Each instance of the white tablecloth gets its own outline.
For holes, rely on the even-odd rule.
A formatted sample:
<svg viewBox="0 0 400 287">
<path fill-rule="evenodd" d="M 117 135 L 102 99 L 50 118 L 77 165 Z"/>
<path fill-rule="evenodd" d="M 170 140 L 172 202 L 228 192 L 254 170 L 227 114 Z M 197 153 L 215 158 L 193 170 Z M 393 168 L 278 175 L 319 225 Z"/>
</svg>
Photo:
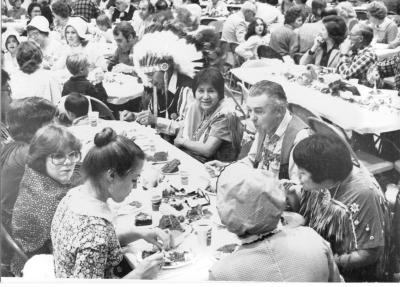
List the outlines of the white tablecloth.
<svg viewBox="0 0 400 287">
<path fill-rule="evenodd" d="M 311 88 L 302 86 L 296 83 L 290 82 L 278 73 L 278 67 L 274 66 L 269 67 L 247 68 L 238 68 L 230 70 L 234 75 L 241 80 L 252 85 L 262 80 L 270 80 L 281 84 L 285 91 L 289 102 L 292 102 L 303 106 L 330 120 L 341 127 L 346 130 L 352 130 L 362 134 L 369 133 L 379 133 L 392 131 L 400 129 L 400 116 L 399 112 L 389 112 L 388 110 L 382 109 L 376 111 L 372 111 L 367 108 L 357 104 L 346 101 L 340 98 L 325 94 Z M 397 95 L 397 91 L 383 90 L 386 94 L 393 96 Z M 358 90 L 364 89 L 361 85 Z"/>
<path fill-rule="evenodd" d="M 156 151 L 167 151 L 169 160 L 176 158 L 182 162 L 178 169 L 188 171 L 189 175 L 189 185 L 186 189 L 195 189 L 198 187 L 204 187 L 209 175 L 202 164 L 174 146 L 165 141 L 156 134 L 154 130 L 141 126 L 136 123 L 131 123 L 120 121 L 105 121 L 96 127 L 82 126 L 69 127 L 69 130 L 80 139 L 83 144 L 82 154 L 85 155 L 87 151 L 93 144 L 93 138 L 96 132 L 107 126 L 112 127 L 118 134 L 125 133 L 128 137 L 132 135 L 137 137 L 136 142 L 145 150 L 147 150 L 147 144 L 150 140 L 154 143 Z M 191 264 L 175 269 L 161 270 L 156 280 L 181 281 L 189 281 L 193 282 L 206 281 L 208 278 L 208 271 L 215 261 L 214 252 L 217 248 L 229 243 L 238 243 L 238 238 L 217 223 L 220 223 L 216 208 L 216 199 L 215 195 L 209 194 L 211 205 L 206 207 L 214 214 L 209 221 L 212 227 L 212 238 L 210 247 L 203 248 L 199 247 L 198 239 L 194 232 L 190 233 L 186 238 L 180 247 L 194 251 L 195 257 Z M 152 214 L 153 220 L 153 226 L 158 225 L 158 221 L 164 213 L 168 214 L 168 205 L 162 204 L 160 208 L 160 212 L 153 212 L 151 209 L 151 197 L 154 193 L 162 192 L 161 189 L 144 190 L 140 187 L 147 171 L 152 168 L 161 168 L 162 164 L 158 165 L 153 165 L 146 163 L 138 184 L 138 188 L 134 189 L 124 202 L 118 204 L 112 202 L 111 208 L 121 208 L 134 200 L 142 203 L 141 211 Z M 175 186 L 179 186 L 180 178 L 179 174 L 174 175 L 167 175 L 164 179 Z M 128 247 L 129 250 L 136 250 L 148 244 L 142 240 L 138 240 Z M 134 221 L 134 214 L 129 214 L 119 217 L 120 222 L 130 224 Z"/>
</svg>

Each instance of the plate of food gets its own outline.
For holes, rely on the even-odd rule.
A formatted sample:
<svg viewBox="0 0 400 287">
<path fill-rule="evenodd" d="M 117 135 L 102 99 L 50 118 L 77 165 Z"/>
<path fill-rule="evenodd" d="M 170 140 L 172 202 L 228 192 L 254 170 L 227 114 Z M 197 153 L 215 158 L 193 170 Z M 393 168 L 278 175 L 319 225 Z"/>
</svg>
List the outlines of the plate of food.
<svg viewBox="0 0 400 287">
<path fill-rule="evenodd" d="M 214 255 L 213 255 L 216 260 L 220 260 L 227 256 L 231 254 L 239 248 L 239 245 L 235 243 L 231 243 L 233 244 L 227 244 L 217 249 L 214 253 Z"/>
<path fill-rule="evenodd" d="M 183 267 L 192 263 L 195 257 L 195 254 L 190 250 L 184 250 L 174 249 L 176 250 L 163 251 L 164 255 L 164 264 L 162 268 L 163 269 L 174 269 Z M 138 253 L 138 260 L 139 262 L 146 258 L 147 257 L 158 252 L 159 252 L 159 250 L 154 248 L 151 250 L 142 250 L 144 251 Z"/>
<path fill-rule="evenodd" d="M 162 174 L 167 175 L 173 175 L 178 174 L 179 170 L 180 161 L 178 159 L 174 159 L 172 160 L 167 162 L 161 169 Z"/>
<path fill-rule="evenodd" d="M 166 164 L 168 161 L 168 154 L 167 152 L 159 151 L 161 152 L 157 152 L 152 156 L 147 157 L 147 160 L 151 162 L 151 164 Z"/>
</svg>

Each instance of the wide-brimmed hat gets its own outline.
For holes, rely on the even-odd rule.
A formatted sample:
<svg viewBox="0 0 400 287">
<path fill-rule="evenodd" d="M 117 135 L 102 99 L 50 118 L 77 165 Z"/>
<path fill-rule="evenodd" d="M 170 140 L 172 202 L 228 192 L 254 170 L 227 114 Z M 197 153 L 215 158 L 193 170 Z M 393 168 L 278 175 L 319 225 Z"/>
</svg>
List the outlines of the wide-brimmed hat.
<svg viewBox="0 0 400 287">
<path fill-rule="evenodd" d="M 42 32 L 49 33 L 50 33 L 50 27 L 48 20 L 43 16 L 35 16 L 28 25 L 27 27 L 33 27 L 37 29 Z"/>
<path fill-rule="evenodd" d="M 7 29 L 7 31 L 6 32 L 2 34 L 2 50 L 5 51 L 7 50 L 6 44 L 7 40 L 10 36 L 14 36 L 17 39 L 18 43 L 21 43 L 22 40 L 26 40 L 25 39 L 21 39 L 18 32 L 12 29 Z"/>
<path fill-rule="evenodd" d="M 217 208 L 222 223 L 227 226 L 228 230 L 240 236 L 244 236 L 264 234 L 274 230 L 277 226 L 286 205 L 285 194 L 279 183 L 279 181 L 272 176 L 258 169 L 254 169 L 246 164 L 238 162 L 228 166 L 221 174 L 218 180 L 217 187 Z"/>
<path fill-rule="evenodd" d="M 79 37 L 86 40 L 88 37 L 89 36 L 88 31 L 88 27 L 87 22 L 85 22 L 82 18 L 78 17 L 70 17 L 64 29 L 64 33 L 65 35 L 66 28 L 70 26 L 74 28 L 76 32 Z"/>
</svg>

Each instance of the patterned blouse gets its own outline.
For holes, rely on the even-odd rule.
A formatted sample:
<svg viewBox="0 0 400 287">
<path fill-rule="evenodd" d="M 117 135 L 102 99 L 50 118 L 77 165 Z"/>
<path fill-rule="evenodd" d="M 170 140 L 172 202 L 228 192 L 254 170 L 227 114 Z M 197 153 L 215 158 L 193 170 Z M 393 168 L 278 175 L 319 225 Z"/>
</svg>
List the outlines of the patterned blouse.
<svg viewBox="0 0 400 287">
<path fill-rule="evenodd" d="M 110 211 L 105 203 L 93 198 L 83 195 L 81 189 L 84 187 L 80 186 L 72 189 L 60 203 L 53 220 L 51 230 L 51 236 L 53 244 L 53 252 L 55 264 L 55 274 L 56 278 L 116 278 L 113 273 L 113 268 L 121 262 L 123 257 L 120 245 L 112 223 L 112 216 Z"/>
<path fill-rule="evenodd" d="M 40 173 L 26 166 L 24 174 L 20 184 L 19 194 L 15 203 L 12 218 L 12 232 L 14 240 L 20 245 L 25 253 L 30 257 L 39 254 L 51 254 L 50 224 L 57 207 L 62 198 L 65 196 L 70 186 L 61 184 L 46 175 Z M 12 263 L 11 269 L 15 275 L 19 275 L 25 262 L 15 254 Z"/>
</svg>

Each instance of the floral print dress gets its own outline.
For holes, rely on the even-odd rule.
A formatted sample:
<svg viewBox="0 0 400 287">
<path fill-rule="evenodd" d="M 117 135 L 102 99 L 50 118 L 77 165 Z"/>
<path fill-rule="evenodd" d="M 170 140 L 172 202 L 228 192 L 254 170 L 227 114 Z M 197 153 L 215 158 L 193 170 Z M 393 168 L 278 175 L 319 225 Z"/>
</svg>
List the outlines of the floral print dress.
<svg viewBox="0 0 400 287">
<path fill-rule="evenodd" d="M 96 199 L 83 196 L 80 190 L 83 186 L 79 186 L 69 192 L 65 198 L 60 203 L 53 220 L 51 234 L 53 246 L 53 252 L 55 264 L 55 276 L 58 278 L 116 278 L 113 272 L 114 267 L 120 263 L 123 257 L 122 252 L 112 221 L 112 216 L 107 204 Z"/>
</svg>

